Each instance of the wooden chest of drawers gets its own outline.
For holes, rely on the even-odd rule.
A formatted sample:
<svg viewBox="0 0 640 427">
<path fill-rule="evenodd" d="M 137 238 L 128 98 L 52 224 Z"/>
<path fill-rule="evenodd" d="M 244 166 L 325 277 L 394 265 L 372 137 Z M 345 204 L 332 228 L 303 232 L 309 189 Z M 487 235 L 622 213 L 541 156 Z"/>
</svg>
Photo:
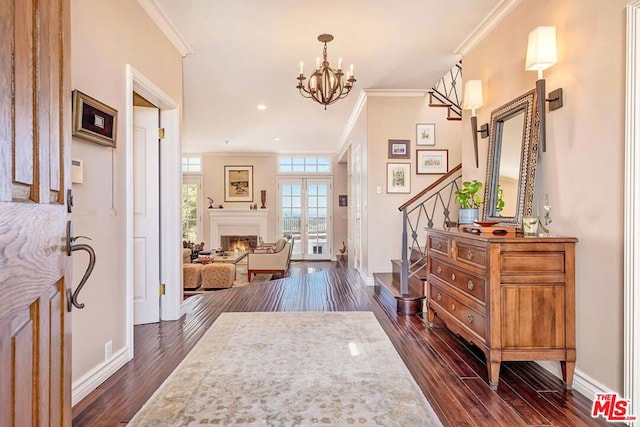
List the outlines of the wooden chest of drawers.
<svg viewBox="0 0 640 427">
<path fill-rule="evenodd" d="M 433 322 L 435 314 L 442 319 L 449 329 L 480 348 L 486 354 L 489 383 L 492 388 L 497 388 L 501 361 L 520 360 L 560 360 L 566 388 L 571 388 L 575 366 L 575 244 L 578 239 L 561 237 L 539 238 L 478 236 L 458 231 L 429 230 L 427 239 L 428 299 L 429 322 Z"/>
</svg>

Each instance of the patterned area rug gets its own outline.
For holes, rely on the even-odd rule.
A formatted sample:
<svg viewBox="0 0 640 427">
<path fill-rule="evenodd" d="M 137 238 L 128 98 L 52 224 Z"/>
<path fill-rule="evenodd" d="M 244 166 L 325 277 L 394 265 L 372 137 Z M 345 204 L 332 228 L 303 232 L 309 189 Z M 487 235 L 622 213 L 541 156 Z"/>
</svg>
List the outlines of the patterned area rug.
<svg viewBox="0 0 640 427">
<path fill-rule="evenodd" d="M 292 426 L 302 425 L 419 426 L 441 426 L 440 422 L 376 319 L 371 312 L 289 312 L 285 313 L 223 313 L 178 367 L 130 422 L 130 426 L 179 426 L 214 425 Z"/>
</svg>

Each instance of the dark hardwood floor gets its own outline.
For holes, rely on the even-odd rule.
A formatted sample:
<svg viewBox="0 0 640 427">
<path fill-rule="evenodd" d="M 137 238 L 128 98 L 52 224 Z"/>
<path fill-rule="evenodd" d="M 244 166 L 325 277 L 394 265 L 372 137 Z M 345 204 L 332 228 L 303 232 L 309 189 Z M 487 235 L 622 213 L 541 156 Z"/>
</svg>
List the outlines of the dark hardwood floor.
<svg viewBox="0 0 640 427">
<path fill-rule="evenodd" d="M 293 311 L 372 311 L 380 323 L 445 426 L 533 426 L 548 425 L 581 426 L 609 425 L 601 419 L 590 418 L 591 401 L 575 391 L 568 391 L 563 388 L 561 381 L 533 362 L 508 362 L 502 364 L 499 388 L 493 392 L 488 385 L 484 356 L 480 351 L 457 338 L 437 322 L 433 328 L 428 328 L 423 317 L 398 315 L 387 307 L 395 307 L 395 301 L 377 287 L 367 287 L 355 270 L 334 268 L 336 263 L 292 263 L 291 277 L 255 285 L 229 289 L 192 297 L 187 300 L 188 314 L 180 320 L 135 327 L 135 358 L 73 408 L 73 426 L 106 426 L 125 425 L 179 363 L 222 312 Z M 309 271 L 313 274 L 300 274 Z"/>
</svg>

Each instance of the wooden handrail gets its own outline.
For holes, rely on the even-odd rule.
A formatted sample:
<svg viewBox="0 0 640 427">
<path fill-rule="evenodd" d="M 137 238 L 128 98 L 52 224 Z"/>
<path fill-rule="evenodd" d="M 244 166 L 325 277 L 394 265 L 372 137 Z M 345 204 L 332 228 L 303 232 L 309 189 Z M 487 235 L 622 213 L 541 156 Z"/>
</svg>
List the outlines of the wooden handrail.
<svg viewBox="0 0 640 427">
<path fill-rule="evenodd" d="M 462 169 L 462 164 L 460 163 L 426 188 L 399 207 L 398 210 L 402 211 L 404 209 L 409 206 L 429 192 L 436 188 L 441 184 L 449 179 L 454 174 Z"/>
</svg>

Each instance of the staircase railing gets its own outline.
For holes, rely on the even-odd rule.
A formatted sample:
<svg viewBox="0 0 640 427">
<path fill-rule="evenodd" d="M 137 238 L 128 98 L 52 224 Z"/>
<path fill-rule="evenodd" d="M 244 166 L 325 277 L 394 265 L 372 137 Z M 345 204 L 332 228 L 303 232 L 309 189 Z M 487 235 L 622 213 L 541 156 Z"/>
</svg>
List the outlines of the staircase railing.
<svg viewBox="0 0 640 427">
<path fill-rule="evenodd" d="M 461 98 L 461 92 L 458 87 L 458 84 L 462 82 L 462 62 L 460 61 L 455 65 L 432 87 L 432 96 L 440 102 L 444 104 L 449 104 L 451 109 L 457 116 L 462 117 Z"/>
<path fill-rule="evenodd" d="M 457 217 L 452 217 L 451 205 L 455 203 L 455 191 L 459 189 L 462 176 L 462 164 L 458 164 L 447 173 L 406 202 L 398 208 L 403 213 L 401 270 L 400 275 L 400 292 L 403 296 L 408 294 L 408 280 L 417 274 L 419 270 L 415 268 L 409 275 L 409 269 L 420 264 L 426 255 L 426 238 L 422 245 L 419 240 L 424 234 L 419 232 L 429 228 L 433 228 L 436 222 L 441 223 L 443 228 L 457 224 Z M 419 253 L 418 259 L 409 259 L 409 253 Z M 411 238 L 411 246 L 409 246 L 409 229 Z"/>
</svg>

